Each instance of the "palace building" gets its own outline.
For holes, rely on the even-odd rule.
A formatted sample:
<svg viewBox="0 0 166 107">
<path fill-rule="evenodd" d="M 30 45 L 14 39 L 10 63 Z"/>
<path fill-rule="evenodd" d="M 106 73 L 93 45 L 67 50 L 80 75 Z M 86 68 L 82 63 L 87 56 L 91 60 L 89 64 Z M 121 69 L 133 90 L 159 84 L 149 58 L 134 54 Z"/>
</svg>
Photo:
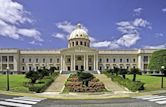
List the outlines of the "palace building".
<svg viewBox="0 0 166 107">
<path fill-rule="evenodd" d="M 157 50 L 152 49 L 148 49 L 120 50 L 101 50 L 95 49 L 90 47 L 90 40 L 88 35 L 86 31 L 82 29 L 80 24 L 78 24 L 74 31 L 70 34 L 70 36 L 68 40 L 68 47 L 64 49 L 46 50 L 31 50 L 9 49 L 0 49 L 0 71 L 6 71 L 6 68 L 9 67 L 10 71 L 17 72 L 26 72 L 32 70 L 36 70 L 42 67 L 50 68 L 51 67 L 56 67 L 61 73 L 66 72 L 73 72 L 78 70 L 82 70 L 90 72 L 94 72 L 99 73 L 105 69 L 112 69 L 115 67 L 123 68 L 127 69 L 134 68 L 138 68 L 143 72 L 147 72 L 148 70 L 148 64 L 152 53 Z"/>
</svg>

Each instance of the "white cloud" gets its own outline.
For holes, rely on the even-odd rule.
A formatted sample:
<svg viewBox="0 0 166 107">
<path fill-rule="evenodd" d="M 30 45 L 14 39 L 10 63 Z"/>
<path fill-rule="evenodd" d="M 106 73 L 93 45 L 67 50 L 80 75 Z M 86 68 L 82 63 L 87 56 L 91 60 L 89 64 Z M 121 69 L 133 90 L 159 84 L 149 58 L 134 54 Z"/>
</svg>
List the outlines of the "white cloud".
<svg viewBox="0 0 166 107">
<path fill-rule="evenodd" d="M 33 40 L 34 41 L 29 42 L 29 44 L 42 46 L 42 44 Z"/>
<path fill-rule="evenodd" d="M 0 0 L 0 36 L 8 37 L 14 39 L 19 39 L 23 37 L 27 37 L 32 38 L 38 41 L 43 41 L 40 36 L 40 32 L 33 28 L 21 28 L 17 27 L 18 25 L 20 26 L 26 22 L 30 23 L 34 20 L 31 20 L 28 16 L 30 13 L 24 10 L 23 5 L 20 4 L 11 0 Z"/>
<path fill-rule="evenodd" d="M 42 42 L 43 40 L 40 36 L 40 32 L 35 29 L 18 29 L 17 33 L 26 37 L 29 37 L 34 38 L 34 39 L 39 41 Z"/>
<path fill-rule="evenodd" d="M 139 16 L 143 10 L 142 8 L 137 8 L 133 10 L 135 14 L 133 14 Z"/>
<path fill-rule="evenodd" d="M 163 37 L 165 35 L 162 33 L 157 33 L 156 32 L 155 37 Z"/>
<path fill-rule="evenodd" d="M 166 8 L 163 8 L 162 11 L 165 12 L 166 12 Z"/>
<path fill-rule="evenodd" d="M 59 39 L 65 40 L 66 39 L 66 35 L 65 35 L 61 33 L 55 33 L 57 34 L 53 34 L 52 36 Z"/>
<path fill-rule="evenodd" d="M 70 33 L 75 29 L 75 25 L 73 25 L 69 22 L 67 21 L 63 21 L 65 22 L 60 22 L 56 24 L 57 28 L 58 28 L 64 31 L 65 32 Z"/>
<path fill-rule="evenodd" d="M 166 48 L 166 44 L 161 45 L 151 46 L 146 46 L 143 48 L 150 49 L 162 49 Z"/>
<path fill-rule="evenodd" d="M 150 25 L 150 23 L 148 21 L 141 18 L 137 18 L 133 21 L 133 25 L 136 27 L 146 27 Z"/>
<path fill-rule="evenodd" d="M 66 21 L 62 21 L 64 22 L 60 22 L 56 23 L 56 27 L 62 31 L 62 33 L 57 32 L 59 33 L 53 33 L 52 36 L 59 39 L 63 39 L 64 40 L 69 38 L 70 34 L 76 27 L 76 25 L 72 24 L 73 23 Z M 81 24 L 83 30 L 84 29 L 87 33 L 88 31 L 88 30 L 85 26 Z M 95 38 L 91 37 L 90 38 L 90 39 L 92 42 L 95 41 Z"/>
<path fill-rule="evenodd" d="M 118 25 L 117 29 L 122 33 L 122 36 L 118 39 L 111 41 L 105 41 L 101 42 L 101 41 L 93 43 L 92 42 L 92 47 L 96 47 L 98 48 L 105 47 L 109 48 L 114 49 L 122 47 L 129 47 L 137 43 L 138 40 L 141 39 L 139 31 L 142 28 L 148 28 L 150 27 L 150 23 L 147 21 L 141 18 L 136 18 L 135 20 L 131 21 L 123 21 L 116 23 Z"/>
<path fill-rule="evenodd" d="M 90 36 L 89 37 L 89 38 L 91 42 L 95 42 L 96 40 L 94 37 Z"/>
<path fill-rule="evenodd" d="M 140 39 L 139 34 L 126 34 L 122 36 L 122 37 L 117 40 L 117 44 L 121 45 L 122 46 L 129 47 L 135 44 L 136 44 L 136 42 Z"/>
</svg>

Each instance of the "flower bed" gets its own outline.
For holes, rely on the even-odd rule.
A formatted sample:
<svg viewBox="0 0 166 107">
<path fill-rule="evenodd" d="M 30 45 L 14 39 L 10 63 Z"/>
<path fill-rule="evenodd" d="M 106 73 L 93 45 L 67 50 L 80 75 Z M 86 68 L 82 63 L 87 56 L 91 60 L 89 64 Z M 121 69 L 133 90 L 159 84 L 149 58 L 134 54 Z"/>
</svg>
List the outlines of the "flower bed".
<svg viewBox="0 0 166 107">
<path fill-rule="evenodd" d="M 93 79 L 89 81 L 88 86 L 85 86 L 83 83 L 83 81 L 80 81 L 77 75 L 78 74 L 71 74 L 66 83 L 65 84 L 65 88 L 70 92 L 101 92 L 106 90 L 104 84 L 98 80 L 98 79 L 94 77 Z"/>
</svg>

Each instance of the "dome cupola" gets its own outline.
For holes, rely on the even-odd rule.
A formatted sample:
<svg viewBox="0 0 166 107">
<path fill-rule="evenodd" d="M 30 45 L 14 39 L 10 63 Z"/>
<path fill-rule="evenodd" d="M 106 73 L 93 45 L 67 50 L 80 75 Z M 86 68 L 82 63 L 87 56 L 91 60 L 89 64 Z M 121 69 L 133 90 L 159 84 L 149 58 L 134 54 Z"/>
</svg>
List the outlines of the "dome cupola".
<svg viewBox="0 0 166 107">
<path fill-rule="evenodd" d="M 87 32 L 83 29 L 81 24 L 77 24 L 76 27 L 71 33 L 68 39 L 68 47 L 70 48 L 71 47 L 78 46 L 82 45 L 83 46 L 89 47 L 90 43 L 89 37 Z"/>
<path fill-rule="evenodd" d="M 85 39 L 89 39 L 87 32 L 82 28 L 81 24 L 77 24 L 77 25 L 74 31 L 72 31 L 69 37 L 69 41 L 71 39 L 80 38 Z"/>
</svg>

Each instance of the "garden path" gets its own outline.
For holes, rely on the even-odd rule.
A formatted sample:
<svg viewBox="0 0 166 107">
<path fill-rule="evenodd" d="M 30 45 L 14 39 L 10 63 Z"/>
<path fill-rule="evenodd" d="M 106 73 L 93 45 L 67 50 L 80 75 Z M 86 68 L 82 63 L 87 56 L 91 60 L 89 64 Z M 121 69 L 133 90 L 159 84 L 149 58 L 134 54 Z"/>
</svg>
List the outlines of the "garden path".
<svg viewBox="0 0 166 107">
<path fill-rule="evenodd" d="M 45 92 L 62 92 L 64 88 L 64 85 L 67 80 L 69 76 L 69 74 L 60 74 L 52 84 L 47 88 Z"/>
<path fill-rule="evenodd" d="M 111 91 L 115 93 L 121 92 L 125 92 L 123 93 L 128 92 L 128 90 L 114 82 L 104 74 L 94 74 L 94 76 L 100 80 L 100 81 L 104 83 L 105 87 L 108 91 Z"/>
</svg>

